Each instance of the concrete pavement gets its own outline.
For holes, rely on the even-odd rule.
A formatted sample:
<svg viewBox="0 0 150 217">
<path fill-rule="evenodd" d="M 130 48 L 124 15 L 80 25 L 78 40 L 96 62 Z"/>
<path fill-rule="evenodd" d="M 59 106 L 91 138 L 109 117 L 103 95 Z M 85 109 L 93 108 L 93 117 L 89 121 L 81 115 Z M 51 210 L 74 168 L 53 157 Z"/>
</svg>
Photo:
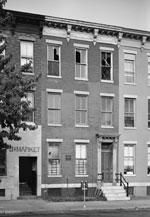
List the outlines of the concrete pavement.
<svg viewBox="0 0 150 217">
<path fill-rule="evenodd" d="M 139 199 L 135 199 L 128 201 L 86 201 L 85 204 L 85 208 L 84 205 L 83 201 L 77 202 L 52 202 L 39 198 L 41 199 L 30 199 L 22 200 L 24 199 L 16 200 L 10 200 L 8 201 L 0 200 L 0 215 L 9 214 L 15 214 L 32 213 L 36 214 L 37 213 L 58 213 L 74 211 L 95 210 L 106 210 L 127 209 L 150 209 L 150 198 Z"/>
</svg>

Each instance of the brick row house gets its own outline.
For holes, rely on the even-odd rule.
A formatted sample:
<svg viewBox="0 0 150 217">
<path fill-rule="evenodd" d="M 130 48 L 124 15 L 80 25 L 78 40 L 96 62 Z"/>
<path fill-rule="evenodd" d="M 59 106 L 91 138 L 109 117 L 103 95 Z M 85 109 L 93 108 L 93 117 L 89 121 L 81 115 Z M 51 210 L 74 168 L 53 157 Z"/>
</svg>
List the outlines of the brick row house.
<svg viewBox="0 0 150 217">
<path fill-rule="evenodd" d="M 116 185 L 116 174 L 122 173 L 124 177 L 129 183 L 129 194 L 142 196 L 150 194 L 150 115 L 150 95 L 149 91 L 150 79 L 150 32 L 75 20 L 18 12 L 14 12 L 16 18 L 10 28 L 5 27 L 5 31 L 9 36 L 8 51 L 12 52 L 14 61 L 17 67 L 29 60 L 33 60 L 33 65 L 27 76 L 42 73 L 42 76 L 35 91 L 29 94 L 29 98 L 36 109 L 30 121 L 34 122 L 39 125 L 37 130 L 23 133 L 23 139 L 19 142 L 13 142 L 11 150 L 7 150 L 6 158 L 0 162 L 0 198 L 15 199 L 21 195 L 52 196 L 77 196 L 82 194 L 81 181 L 88 181 L 88 187 L 87 196 L 94 196 L 95 190 L 106 183 Z"/>
</svg>

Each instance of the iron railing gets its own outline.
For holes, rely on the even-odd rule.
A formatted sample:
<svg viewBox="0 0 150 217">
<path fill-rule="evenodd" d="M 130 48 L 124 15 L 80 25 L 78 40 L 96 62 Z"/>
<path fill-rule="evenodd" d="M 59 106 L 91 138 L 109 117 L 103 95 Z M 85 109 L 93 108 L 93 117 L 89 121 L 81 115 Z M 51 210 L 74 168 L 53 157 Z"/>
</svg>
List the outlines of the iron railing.
<svg viewBox="0 0 150 217">
<path fill-rule="evenodd" d="M 119 185 L 122 186 L 123 186 L 126 191 L 126 195 L 129 196 L 129 184 L 126 180 L 122 174 L 123 173 L 118 173 L 114 174 L 116 175 L 116 182 L 121 184 Z"/>
</svg>

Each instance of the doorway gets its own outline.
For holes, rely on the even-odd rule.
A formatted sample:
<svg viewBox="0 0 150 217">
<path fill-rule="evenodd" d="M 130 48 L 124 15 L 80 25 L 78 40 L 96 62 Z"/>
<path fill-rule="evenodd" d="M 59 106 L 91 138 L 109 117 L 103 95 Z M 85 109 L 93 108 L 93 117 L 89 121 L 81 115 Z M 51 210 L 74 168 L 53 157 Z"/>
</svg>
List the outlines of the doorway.
<svg viewBox="0 0 150 217">
<path fill-rule="evenodd" d="M 113 180 L 113 147 L 112 143 L 102 143 L 102 150 L 101 165 L 101 171 L 103 175 L 103 181 L 106 182 L 112 182 Z"/>
<path fill-rule="evenodd" d="M 19 157 L 19 188 L 20 196 L 23 196 L 36 195 L 37 189 L 37 157 Z"/>
</svg>

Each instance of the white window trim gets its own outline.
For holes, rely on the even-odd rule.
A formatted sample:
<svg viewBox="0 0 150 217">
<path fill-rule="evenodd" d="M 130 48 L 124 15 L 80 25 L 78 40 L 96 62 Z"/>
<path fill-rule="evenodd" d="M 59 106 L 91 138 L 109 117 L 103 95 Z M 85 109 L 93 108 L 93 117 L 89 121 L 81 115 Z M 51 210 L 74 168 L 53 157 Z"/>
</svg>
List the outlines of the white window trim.
<svg viewBox="0 0 150 217">
<path fill-rule="evenodd" d="M 20 67 L 21 65 L 21 42 L 25 41 L 23 42 L 27 41 L 25 42 L 32 42 L 33 44 L 33 69 L 32 73 L 28 72 L 22 72 L 22 74 L 27 75 L 28 75 L 34 76 L 35 75 L 34 68 L 34 63 L 35 65 L 34 61 L 35 63 L 34 52 L 34 44 L 35 38 L 31 37 L 30 39 L 30 37 L 20 36 L 19 40 L 20 38 Z"/>
<path fill-rule="evenodd" d="M 111 79 L 109 80 L 101 79 L 100 77 L 100 81 L 106 83 L 114 83 L 113 72 L 113 56 L 114 48 L 106 47 L 99 47 L 100 49 L 100 51 L 104 51 L 105 52 L 106 51 L 107 53 L 107 51 L 111 53 L 111 73 L 110 71 L 111 75 Z M 101 67 L 101 57 L 100 59 L 100 69 Z"/>
<path fill-rule="evenodd" d="M 79 48 L 89 48 L 89 45 L 83 44 L 74 43 L 74 45 L 73 43 L 74 47 Z"/>
<path fill-rule="evenodd" d="M 112 125 L 101 125 L 101 128 L 105 128 L 110 129 L 108 128 L 113 129 L 114 128 L 113 124 L 114 120 L 113 115 L 114 111 L 113 113 L 113 107 L 112 110 Z M 114 98 L 115 96 L 115 94 L 111 93 L 113 94 L 109 93 L 100 93 L 100 96 L 103 97 L 109 97 Z M 101 113 L 102 115 L 102 111 L 101 109 Z M 102 100 L 102 99 L 101 98 L 101 100 Z M 113 102 L 113 104 L 114 104 L 114 103 Z M 102 106 L 102 105 L 101 104 L 101 106 Z M 102 107 L 101 108 L 102 110 Z"/>
<path fill-rule="evenodd" d="M 46 92 L 57 93 L 63 93 L 63 90 L 61 89 L 52 89 L 46 88 Z"/>
<path fill-rule="evenodd" d="M 100 50 L 105 51 L 111 51 L 109 52 L 114 51 L 114 48 L 106 47 L 105 47 L 99 47 Z"/>
<path fill-rule="evenodd" d="M 87 123 L 88 124 L 80 124 L 76 123 L 76 96 L 84 96 L 88 97 L 88 94 L 89 96 L 89 92 L 85 91 L 74 91 L 75 97 L 75 127 L 79 127 L 84 128 L 85 127 L 89 127 L 88 122 L 88 98 L 87 99 L 87 103 L 86 101 L 87 105 L 87 121 L 86 119 Z"/>
<path fill-rule="evenodd" d="M 88 51 L 89 45 L 81 44 L 74 43 L 75 50 L 74 51 L 74 58 L 75 72 L 75 80 L 88 81 Z M 86 78 L 82 78 L 76 77 L 76 49 L 86 50 Z"/>
<path fill-rule="evenodd" d="M 106 97 L 104 96 L 109 97 L 115 97 L 115 94 L 111 93 L 100 93 L 100 96 L 103 96 Z"/>
<path fill-rule="evenodd" d="M 131 54 L 135 54 L 136 56 L 137 52 L 138 51 L 128 50 L 123 50 L 124 53 Z"/>
<path fill-rule="evenodd" d="M 134 151 L 135 156 L 133 157 L 135 158 L 134 161 L 134 166 L 135 168 L 134 171 L 135 169 L 134 174 L 124 174 L 124 176 L 136 176 L 136 148 Z M 130 144 L 134 146 L 134 147 L 137 146 L 137 141 L 123 141 L 123 145 L 125 146 L 126 145 L 130 145 Z"/>
<path fill-rule="evenodd" d="M 62 143 L 63 141 L 63 139 L 52 138 L 48 138 L 47 137 L 46 142 L 55 142 Z"/>
<path fill-rule="evenodd" d="M 63 44 L 62 41 L 53 40 L 47 39 L 46 38 L 47 48 L 47 77 L 52 78 L 62 78 L 61 73 L 61 45 Z M 60 58 L 59 63 L 59 76 L 48 75 L 48 45 L 56 46 L 54 45 L 59 46 L 59 54 Z"/>
<path fill-rule="evenodd" d="M 136 95 L 123 95 L 124 98 L 130 98 L 137 99 L 139 97 Z"/>
<path fill-rule="evenodd" d="M 74 90 L 74 94 L 79 95 L 89 95 L 89 92 L 87 91 L 80 91 Z"/>
<path fill-rule="evenodd" d="M 131 55 L 135 55 L 135 59 L 134 59 L 134 82 L 131 83 L 130 82 L 127 82 L 125 81 L 124 84 L 127 84 L 127 85 L 136 85 L 136 82 L 135 81 L 136 81 L 136 74 L 135 74 L 137 72 L 135 71 L 135 59 L 136 59 L 136 54 L 137 54 L 137 51 L 133 51 L 133 50 L 123 50 L 125 56 L 125 54 L 131 54 Z M 124 57 L 124 62 L 125 60 L 130 60 L 130 58 L 127 59 L 127 58 Z M 125 72 L 124 72 L 124 77 L 125 77 Z M 125 70 L 124 70 L 125 71 Z"/>
<path fill-rule="evenodd" d="M 82 143 L 87 144 L 85 143 L 90 143 L 90 140 L 84 139 L 74 139 L 74 143 Z"/>
</svg>

